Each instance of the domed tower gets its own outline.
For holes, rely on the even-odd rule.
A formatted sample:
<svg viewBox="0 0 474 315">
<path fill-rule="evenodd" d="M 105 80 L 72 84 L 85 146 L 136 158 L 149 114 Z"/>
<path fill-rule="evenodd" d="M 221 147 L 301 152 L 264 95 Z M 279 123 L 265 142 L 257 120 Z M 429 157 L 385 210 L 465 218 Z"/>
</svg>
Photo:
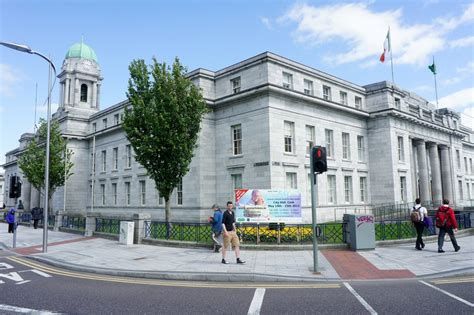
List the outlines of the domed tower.
<svg viewBox="0 0 474 315">
<path fill-rule="evenodd" d="M 100 109 L 99 102 L 100 90 L 100 86 L 102 79 L 98 59 L 93 49 L 81 41 L 71 46 L 66 54 L 61 70 L 62 70 L 58 77 L 60 81 L 60 108 L 65 111 L 83 112 L 89 115 L 96 112 Z"/>
</svg>

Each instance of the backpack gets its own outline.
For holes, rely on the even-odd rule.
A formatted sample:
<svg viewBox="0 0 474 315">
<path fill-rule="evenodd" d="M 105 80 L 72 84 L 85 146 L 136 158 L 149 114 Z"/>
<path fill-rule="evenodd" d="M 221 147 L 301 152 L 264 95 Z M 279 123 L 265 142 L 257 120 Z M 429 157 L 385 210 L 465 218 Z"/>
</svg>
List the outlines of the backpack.
<svg viewBox="0 0 474 315">
<path fill-rule="evenodd" d="M 421 222 L 421 217 L 420 208 L 416 209 L 418 208 L 413 207 L 413 210 L 410 215 L 411 220 L 413 223 L 417 223 Z"/>
<path fill-rule="evenodd" d="M 447 222 L 449 217 L 448 215 L 448 211 L 440 211 L 441 207 L 440 207 L 437 212 L 436 215 L 436 221 L 435 223 L 436 227 L 440 228 L 442 227 L 446 227 Z"/>
</svg>

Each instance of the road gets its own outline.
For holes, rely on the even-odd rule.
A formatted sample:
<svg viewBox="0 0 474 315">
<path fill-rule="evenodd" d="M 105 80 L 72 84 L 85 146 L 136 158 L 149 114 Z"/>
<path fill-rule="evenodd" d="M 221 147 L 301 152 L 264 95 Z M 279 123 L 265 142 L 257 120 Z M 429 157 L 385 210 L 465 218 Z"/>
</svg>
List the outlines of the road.
<svg viewBox="0 0 474 315">
<path fill-rule="evenodd" d="M 0 314 L 34 313 L 95 314 L 444 314 L 448 313 L 463 314 L 474 314 L 474 276 L 465 276 L 425 280 L 371 281 L 304 283 L 218 283 L 170 281 L 107 276 L 68 271 L 52 267 L 16 256 L 0 256 Z"/>
</svg>

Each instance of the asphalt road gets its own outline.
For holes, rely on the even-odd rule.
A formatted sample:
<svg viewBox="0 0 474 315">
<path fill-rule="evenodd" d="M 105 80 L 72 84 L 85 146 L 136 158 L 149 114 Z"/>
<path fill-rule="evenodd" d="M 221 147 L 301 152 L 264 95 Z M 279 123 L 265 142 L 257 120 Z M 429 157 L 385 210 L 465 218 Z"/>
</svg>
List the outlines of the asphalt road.
<svg viewBox="0 0 474 315">
<path fill-rule="evenodd" d="M 12 314 L 34 312 L 76 314 L 324 314 L 466 314 L 474 314 L 474 276 L 451 277 L 443 279 L 390 281 L 375 281 L 304 283 L 216 283 L 168 281 L 106 276 L 67 271 L 44 265 L 18 257 L 0 257 L 0 314 Z"/>
</svg>

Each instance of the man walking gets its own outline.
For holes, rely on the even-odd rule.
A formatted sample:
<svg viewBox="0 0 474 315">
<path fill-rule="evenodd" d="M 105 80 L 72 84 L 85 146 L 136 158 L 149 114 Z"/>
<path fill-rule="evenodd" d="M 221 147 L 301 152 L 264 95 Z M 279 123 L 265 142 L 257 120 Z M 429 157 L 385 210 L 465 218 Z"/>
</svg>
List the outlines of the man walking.
<svg viewBox="0 0 474 315">
<path fill-rule="evenodd" d="M 421 205 L 421 201 L 419 197 L 415 201 L 415 205 L 412 210 L 411 215 L 412 221 L 415 227 L 417 234 L 417 236 L 415 248 L 418 250 L 422 250 L 425 246 L 422 237 L 425 225 L 424 224 L 424 219 L 426 215 L 427 217 L 427 209 Z"/>
<path fill-rule="evenodd" d="M 454 233 L 457 232 L 458 226 L 455 216 L 454 211 L 449 205 L 449 200 L 445 199 L 443 201 L 443 205 L 439 207 L 439 208 L 436 214 L 436 225 L 439 229 L 438 240 L 438 253 L 444 253 L 443 247 L 445 234 L 448 233 L 449 236 L 455 251 L 458 252 L 461 248 L 457 243 Z M 454 232 L 453 231 L 454 227 Z"/>
<path fill-rule="evenodd" d="M 239 248 L 240 244 L 239 239 L 236 232 L 235 217 L 233 210 L 233 204 L 230 200 L 227 203 L 227 208 L 223 215 L 222 224 L 224 239 L 222 250 L 222 264 L 229 264 L 226 260 L 226 250 L 231 244 L 234 248 L 236 259 L 237 264 L 244 264 L 245 262 L 240 259 L 240 250 Z"/>
<path fill-rule="evenodd" d="M 212 231 L 211 237 L 213 242 L 213 246 L 214 252 L 218 253 L 220 248 L 222 247 L 222 219 L 223 215 L 221 210 L 217 204 L 214 204 L 212 207 L 213 213 L 211 231 Z"/>
</svg>

